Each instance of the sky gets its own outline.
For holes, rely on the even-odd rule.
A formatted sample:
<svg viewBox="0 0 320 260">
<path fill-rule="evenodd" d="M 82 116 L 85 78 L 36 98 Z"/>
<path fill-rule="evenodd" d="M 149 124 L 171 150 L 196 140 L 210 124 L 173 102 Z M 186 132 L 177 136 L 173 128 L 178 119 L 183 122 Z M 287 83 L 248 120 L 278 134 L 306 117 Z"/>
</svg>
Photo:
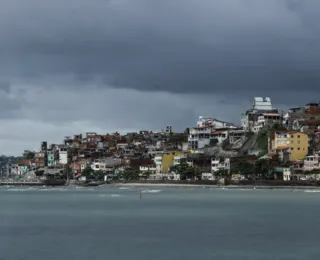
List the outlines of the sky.
<svg viewBox="0 0 320 260">
<path fill-rule="evenodd" d="M 319 101 L 318 92 L 320 84 L 320 32 L 319 0 L 122 0 L 57 0 L 53 1 L 33 0 L 0 0 L 0 154 L 19 155 L 24 149 L 39 150 L 41 140 L 59 144 L 65 136 L 94 131 L 102 133 L 118 131 L 122 133 L 144 129 L 161 130 L 167 125 L 172 125 L 174 130 L 179 131 L 196 124 L 198 116 L 209 116 L 239 124 L 240 113 L 250 107 L 254 96 L 270 96 L 274 107 L 285 109 Z"/>
</svg>

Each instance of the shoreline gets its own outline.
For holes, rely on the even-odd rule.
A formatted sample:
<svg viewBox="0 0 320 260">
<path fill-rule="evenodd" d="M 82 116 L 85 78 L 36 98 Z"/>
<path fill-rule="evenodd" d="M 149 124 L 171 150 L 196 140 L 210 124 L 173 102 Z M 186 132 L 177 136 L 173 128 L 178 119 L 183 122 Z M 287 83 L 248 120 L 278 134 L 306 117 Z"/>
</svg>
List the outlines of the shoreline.
<svg viewBox="0 0 320 260">
<path fill-rule="evenodd" d="M 227 189 L 293 189 L 291 190 L 298 189 L 320 189 L 320 187 L 318 186 L 271 186 L 273 185 L 265 186 L 260 185 L 262 186 L 242 185 L 230 185 L 226 186 L 216 185 L 191 184 L 177 184 L 155 183 L 124 183 L 120 184 L 107 184 L 99 185 L 99 187 L 117 187 L 117 188 L 121 187 L 148 188 L 148 187 L 152 188 L 156 187 L 157 188 L 163 187 L 161 188 L 206 188 Z"/>
<path fill-rule="evenodd" d="M 171 183 L 118 183 L 108 184 L 92 185 L 94 186 L 88 185 L 79 185 L 75 184 L 59 185 L 19 185 L 10 183 L 7 185 L 0 185 L 0 187 L 36 187 L 55 188 L 59 187 L 72 188 L 82 187 L 83 188 L 93 188 L 91 187 L 100 188 L 200 188 L 223 189 L 246 189 L 250 190 L 254 189 L 259 190 L 276 189 L 299 190 L 311 189 L 312 190 L 320 190 L 320 186 L 313 186 L 301 185 L 293 186 L 295 185 L 290 186 L 286 185 L 287 186 L 275 185 L 255 185 L 257 186 L 249 185 L 229 185 L 223 186 L 225 185 L 201 184 Z"/>
</svg>

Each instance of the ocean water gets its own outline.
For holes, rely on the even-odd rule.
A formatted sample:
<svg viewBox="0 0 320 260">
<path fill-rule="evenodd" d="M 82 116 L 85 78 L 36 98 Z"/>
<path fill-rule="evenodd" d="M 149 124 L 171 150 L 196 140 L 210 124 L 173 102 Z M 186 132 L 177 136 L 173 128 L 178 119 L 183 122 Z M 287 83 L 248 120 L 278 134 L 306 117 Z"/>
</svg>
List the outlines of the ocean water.
<svg viewBox="0 0 320 260">
<path fill-rule="evenodd" d="M 303 260 L 320 259 L 320 192 L 309 190 L 240 190 L 205 188 L 144 188 L 141 201 L 139 188 L 118 189 L 110 188 L 0 188 L 0 260 L 20 259 L 45 260 L 55 259 L 60 260 L 68 259 L 87 260 L 127 260 L 131 259 L 144 260 L 171 260 L 175 259 L 192 260 L 233 260 L 237 259 L 256 260 L 264 259 Z"/>
</svg>

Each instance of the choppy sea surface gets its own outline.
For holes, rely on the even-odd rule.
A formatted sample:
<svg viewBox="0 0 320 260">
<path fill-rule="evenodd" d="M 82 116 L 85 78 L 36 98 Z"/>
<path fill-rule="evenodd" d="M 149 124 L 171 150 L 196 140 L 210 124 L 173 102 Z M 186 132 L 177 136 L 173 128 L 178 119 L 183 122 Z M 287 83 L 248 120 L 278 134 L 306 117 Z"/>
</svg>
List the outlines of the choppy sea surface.
<svg viewBox="0 0 320 260">
<path fill-rule="evenodd" d="M 102 260 L 108 259 L 113 260 L 155 260 L 159 259 L 168 260 L 174 259 L 193 260 L 209 259 L 226 260 L 244 259 L 249 260 L 272 260 L 276 259 L 287 260 L 320 260 L 320 190 L 239 190 L 208 188 L 144 188 L 140 196 L 139 188 L 11 188 L 1 187 L 0 192 L 0 260 L 18 259 L 47 260 L 53 259 Z"/>
</svg>

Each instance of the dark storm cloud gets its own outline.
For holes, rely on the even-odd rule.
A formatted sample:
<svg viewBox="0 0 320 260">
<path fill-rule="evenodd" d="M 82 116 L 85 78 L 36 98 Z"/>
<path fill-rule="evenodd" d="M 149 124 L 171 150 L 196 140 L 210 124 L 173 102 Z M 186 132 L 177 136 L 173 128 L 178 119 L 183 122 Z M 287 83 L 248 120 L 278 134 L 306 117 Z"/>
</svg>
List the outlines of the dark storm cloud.
<svg viewBox="0 0 320 260">
<path fill-rule="evenodd" d="M 0 35 L 1 39 L 0 50 L 4 57 L 0 63 L 0 67 L 9 79 L 16 78 L 24 80 L 40 80 L 44 86 L 57 82 L 61 82 L 70 75 L 74 79 L 70 84 L 80 89 L 83 82 L 117 88 L 131 88 L 144 91 L 166 91 L 176 93 L 188 93 L 235 94 L 242 97 L 250 95 L 273 95 L 290 91 L 295 94 L 304 91 L 310 93 L 315 91 L 320 85 L 320 37 L 318 33 L 320 25 L 317 13 L 320 6 L 320 1 L 276 0 L 232 0 L 228 1 L 184 0 L 112 0 L 108 1 L 60 0 L 53 1 L 27 0 L 2 0 L 0 4 Z"/>
</svg>

